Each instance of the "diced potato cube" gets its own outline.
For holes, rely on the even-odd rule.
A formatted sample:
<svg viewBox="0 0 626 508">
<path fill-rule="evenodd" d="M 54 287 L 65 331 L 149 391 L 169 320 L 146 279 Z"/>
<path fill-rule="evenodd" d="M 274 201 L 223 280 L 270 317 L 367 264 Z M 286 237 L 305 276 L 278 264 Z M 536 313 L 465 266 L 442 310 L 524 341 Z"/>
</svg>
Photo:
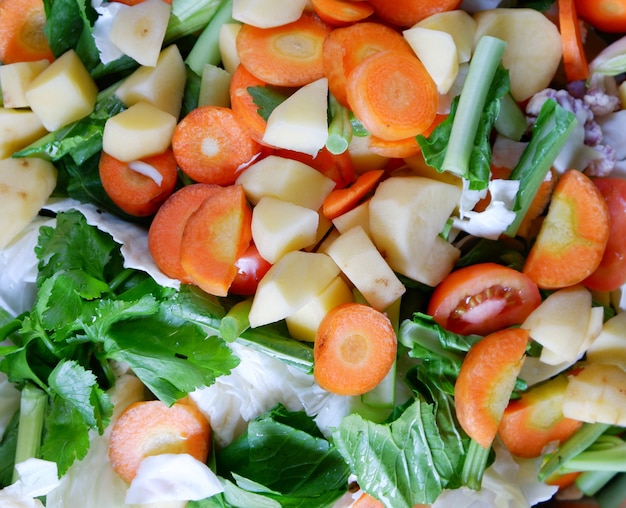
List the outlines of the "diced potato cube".
<svg viewBox="0 0 626 508">
<path fill-rule="evenodd" d="M 108 119 L 105 124 L 103 136 L 103 151 L 120 160 L 126 162 L 140 159 L 162 153 L 170 146 L 173 133 L 177 123 L 176 117 L 146 102 L 139 102 L 126 110 Z"/>
<path fill-rule="evenodd" d="M 231 73 L 220 67 L 209 64 L 204 65 L 198 101 L 198 106 L 211 105 L 226 107 L 230 107 L 230 89 Z"/>
<path fill-rule="evenodd" d="M 51 162 L 38 158 L 8 158 L 0 160 L 0 249 L 4 248 L 14 238 L 34 219 L 56 186 L 57 170 Z"/>
<path fill-rule="evenodd" d="M 80 119 L 91 113 L 94 107 L 98 92 L 97 86 L 82 62 L 74 50 L 68 50 L 34 78 L 26 92 L 26 97 L 30 107 L 40 119 L 48 131 L 53 131 Z"/>
<path fill-rule="evenodd" d="M 343 233 L 356 226 L 361 226 L 368 236 L 370 236 L 369 223 L 369 200 L 356 206 L 356 207 L 333 219 L 332 222 L 339 232 Z"/>
<path fill-rule="evenodd" d="M 29 62 L 17 62 L 0 66 L 0 87 L 2 94 L 3 103 L 5 108 L 25 108 L 29 106 L 26 96 L 26 91 L 31 82 L 51 63 L 47 59 Z"/>
<path fill-rule="evenodd" d="M 232 16 L 236 20 L 254 26 L 261 28 L 269 28 L 286 24 L 295 21 L 300 18 L 307 4 L 307 0 L 233 0 Z"/>
<path fill-rule="evenodd" d="M 47 131 L 37 116 L 31 111 L 27 109 L 20 109 L 0 108 L 0 160 L 10 156 L 15 152 L 25 147 L 47 133 Z"/>
</svg>

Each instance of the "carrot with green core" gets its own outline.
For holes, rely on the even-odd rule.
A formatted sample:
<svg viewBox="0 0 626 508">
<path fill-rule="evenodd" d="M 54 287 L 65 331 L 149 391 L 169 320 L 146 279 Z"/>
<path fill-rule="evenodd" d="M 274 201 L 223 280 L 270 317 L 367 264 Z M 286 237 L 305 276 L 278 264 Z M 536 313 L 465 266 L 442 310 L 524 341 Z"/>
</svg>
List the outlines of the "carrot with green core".
<svg viewBox="0 0 626 508">
<path fill-rule="evenodd" d="M 192 281 L 182 266 L 180 260 L 180 253 L 184 228 L 188 219 L 208 197 L 222 187 L 216 185 L 208 184 L 192 184 L 183 187 L 172 194 L 159 209 L 151 222 L 148 233 L 148 245 L 151 256 L 161 271 L 169 277 L 179 280 L 184 283 L 190 284 Z"/>
<path fill-rule="evenodd" d="M 112 426 L 109 447 L 109 459 L 114 470 L 125 482 L 131 482 L 135 476 L 141 462 L 145 457 L 168 453 L 187 453 L 203 463 L 207 459 L 210 446 L 210 427 L 207 419 L 192 403 L 178 402 L 171 406 L 157 400 L 136 402 L 125 409 Z"/>
<path fill-rule="evenodd" d="M 580 21 L 577 14 L 574 0 L 558 0 L 559 25 L 561 36 L 563 51 L 563 61 L 564 69 L 568 82 L 588 79 L 590 74 L 589 68 L 580 30 Z"/>
<path fill-rule="evenodd" d="M 167 148 L 166 152 L 137 161 L 127 162 L 121 161 L 102 151 L 99 161 L 99 174 L 102 185 L 106 193 L 119 208 L 131 215 L 140 217 L 153 215 L 167 198 L 171 195 L 175 188 L 178 176 L 176 160 L 171 150 Z"/>
<path fill-rule="evenodd" d="M 195 182 L 223 185 L 232 185 L 240 172 L 260 154 L 261 147 L 238 121 L 232 109 L 216 106 L 203 106 L 193 110 L 177 124 L 172 137 L 172 149 L 180 169 Z"/>
<path fill-rule="evenodd" d="M 323 63 L 324 73 L 328 80 L 329 91 L 336 100 L 343 106 L 348 106 L 346 90 L 346 82 L 348 74 L 365 58 L 376 52 L 386 50 L 396 50 L 405 52 L 409 55 L 414 55 L 413 51 L 402 35 L 390 27 L 379 23 L 366 21 L 348 26 L 334 29 L 325 40 L 323 46 Z"/>
<path fill-rule="evenodd" d="M 610 235 L 610 215 L 606 201 L 591 179 L 578 170 L 568 170 L 560 178 L 555 187 L 548 211 L 535 242 L 528 255 L 523 270 L 541 289 L 557 289 L 577 284 L 594 272 L 601 262 Z"/>
<path fill-rule="evenodd" d="M 217 296 L 227 296 L 229 288 L 237 274 L 236 262 L 247 249 L 252 239 L 251 228 L 252 213 L 241 184 L 221 188 L 206 199 L 195 212 L 191 214 L 184 227 L 181 245 L 181 265 L 195 285 L 210 294 Z"/>
<path fill-rule="evenodd" d="M 331 220 L 352 209 L 364 199 L 366 195 L 374 189 L 383 176 L 385 172 L 384 170 L 372 170 L 361 174 L 351 186 L 345 188 L 335 189 L 324 199 L 322 210 L 325 217 Z"/>
<path fill-rule="evenodd" d="M 436 85 L 427 70 L 417 57 L 409 55 L 402 51 L 389 50 L 376 53 L 366 58 L 353 69 L 348 76 L 346 86 L 348 104 L 356 116 L 370 133 L 386 140 L 399 140 L 422 134 L 432 125 L 436 118 L 439 98 Z"/>
<path fill-rule="evenodd" d="M 46 17 L 43 0 L 0 0 L 0 63 L 5 64 L 46 59 L 50 61 L 55 60 L 44 31 Z"/>
<path fill-rule="evenodd" d="M 409 27 L 426 18 L 436 13 L 454 10 L 460 5 L 461 0 L 421 0 L 417 1 L 413 0 L 369 0 L 369 2 L 374 8 L 376 15 L 387 22 L 400 27 Z"/>
<path fill-rule="evenodd" d="M 298 20 L 281 26 L 269 28 L 259 28 L 245 23 L 238 33 L 236 40 L 236 48 L 242 65 L 251 73 L 259 79 L 276 86 L 296 87 L 305 85 L 323 77 L 324 73 L 322 58 L 322 48 L 326 37 L 331 31 L 331 27 L 312 14 L 305 12 Z"/>
<path fill-rule="evenodd" d="M 369 17 L 374 13 L 374 9 L 369 2 L 365 2 L 346 0 L 312 0 L 312 5 L 315 12 L 322 20 L 331 25 L 336 26 L 344 26 L 353 24 L 364 20 Z"/>
<path fill-rule="evenodd" d="M 394 364 L 397 351 L 397 339 L 391 321 L 382 313 L 365 304 L 351 302 L 340 305 L 329 311 L 319 325 L 314 344 L 314 378 L 321 387 L 329 392 L 341 395 L 360 395 L 371 390 L 381 382 Z"/>
</svg>

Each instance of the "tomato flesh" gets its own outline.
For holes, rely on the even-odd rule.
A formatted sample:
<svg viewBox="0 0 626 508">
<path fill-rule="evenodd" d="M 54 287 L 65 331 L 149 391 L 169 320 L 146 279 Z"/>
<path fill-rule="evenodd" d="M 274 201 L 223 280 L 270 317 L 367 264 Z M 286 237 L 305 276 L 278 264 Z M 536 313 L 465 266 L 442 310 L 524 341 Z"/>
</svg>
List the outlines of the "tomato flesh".
<svg viewBox="0 0 626 508">
<path fill-rule="evenodd" d="M 236 275 L 229 289 L 229 293 L 245 296 L 253 295 L 257 291 L 258 283 L 272 265 L 261 256 L 253 242 L 235 264 L 238 270 Z"/>
<path fill-rule="evenodd" d="M 465 335 L 473 334 L 486 335 L 515 324 L 520 324 L 542 301 L 537 285 L 526 275 L 516 270 L 494 263 L 480 263 L 454 271 L 439 284 L 433 293 L 428 306 L 428 312 L 438 324 L 450 331 Z"/>
<path fill-rule="evenodd" d="M 610 217 L 610 229 L 609 238 L 599 267 L 582 283 L 590 289 L 600 291 L 613 291 L 626 283 L 626 237 L 624 233 L 626 229 L 626 179 L 612 177 L 594 178 L 594 183 L 603 195 L 608 205 Z"/>
<path fill-rule="evenodd" d="M 576 11 L 580 18 L 586 21 L 597 29 L 606 32 L 614 33 L 626 31 L 626 0 L 575 0 Z"/>
</svg>

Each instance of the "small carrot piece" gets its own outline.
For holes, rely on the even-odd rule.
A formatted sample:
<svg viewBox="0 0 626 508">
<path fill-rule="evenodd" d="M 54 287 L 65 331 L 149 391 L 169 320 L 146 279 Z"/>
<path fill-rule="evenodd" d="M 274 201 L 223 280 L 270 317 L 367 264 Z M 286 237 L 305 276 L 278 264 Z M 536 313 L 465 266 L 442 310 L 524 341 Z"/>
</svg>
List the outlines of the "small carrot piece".
<svg viewBox="0 0 626 508">
<path fill-rule="evenodd" d="M 590 275 L 600 265 L 610 232 L 610 215 L 606 201 L 591 179 L 578 170 L 569 170 L 563 173 L 556 184 L 547 213 L 535 242 L 531 249 L 524 265 L 523 272 L 527 275 L 542 289 L 556 289 L 577 284 Z"/>
<path fill-rule="evenodd" d="M 236 47 L 242 64 L 248 71 L 259 79 L 273 85 L 291 87 L 303 86 L 324 76 L 322 57 L 322 49 L 325 38 L 331 32 L 331 27 L 313 14 L 305 12 L 298 20 L 281 26 L 269 28 L 261 28 L 250 25 L 244 24 L 238 33 L 236 40 Z"/>
<path fill-rule="evenodd" d="M 373 190 L 384 175 L 385 171 L 381 169 L 368 171 L 360 174 L 352 185 L 346 188 L 334 189 L 325 199 L 322 206 L 322 211 L 325 217 L 331 220 L 354 208 L 360 202 L 364 199 L 367 194 Z"/>
<path fill-rule="evenodd" d="M 460 5 L 461 0 L 392 0 L 369 0 L 369 2 L 374 8 L 376 15 L 385 21 L 399 27 L 410 27 L 422 20 L 436 13 L 454 10 Z"/>
<path fill-rule="evenodd" d="M 323 50 L 323 62 L 324 72 L 328 80 L 329 91 L 339 103 L 347 107 L 346 81 L 349 73 L 365 58 L 376 52 L 386 50 L 394 50 L 403 51 L 410 55 L 415 55 L 408 43 L 401 34 L 392 28 L 381 23 L 364 21 L 345 27 L 335 28 L 324 41 Z"/>
<path fill-rule="evenodd" d="M 568 81 L 586 80 L 590 74 L 588 63 L 581 35 L 579 18 L 577 14 L 574 0 L 558 0 L 559 28 L 560 28 L 563 51 L 563 60 L 564 70 Z"/>
<path fill-rule="evenodd" d="M 343 188 L 354 182 L 356 178 L 352 159 L 350 153 L 346 151 L 340 154 L 333 154 L 324 146 L 314 157 L 309 154 L 283 149 L 276 149 L 274 152 L 275 155 L 296 160 L 308 165 L 312 167 L 329 178 L 331 178 L 336 184 L 335 189 Z"/>
<path fill-rule="evenodd" d="M 323 318 L 318 328 L 314 344 L 314 379 L 324 390 L 340 395 L 360 395 L 376 387 L 388 373 L 395 361 L 397 350 L 397 341 L 394 329 L 389 319 L 382 313 L 367 305 L 351 302 L 336 306 Z"/>
<path fill-rule="evenodd" d="M 365 20 L 374 13 L 374 9 L 369 2 L 358 2 L 347 0 L 312 0 L 313 9 L 320 18 L 327 23 L 334 26 L 345 26 Z"/>
<path fill-rule="evenodd" d="M 372 496 L 364 492 L 351 506 L 354 508 L 384 508 L 384 504 Z"/>
<path fill-rule="evenodd" d="M 432 125 L 436 118 L 439 97 L 435 83 L 426 69 L 416 56 L 399 51 L 390 50 L 376 53 L 366 58 L 351 71 L 347 79 L 347 96 L 350 107 L 356 116 L 371 134 L 386 140 L 400 140 L 423 133 Z"/>
<path fill-rule="evenodd" d="M 241 185 L 237 184 L 221 188 L 206 199 L 195 212 L 191 214 L 184 227 L 181 245 L 181 264 L 186 273 L 191 277 L 193 283 L 209 294 L 217 296 L 227 296 L 230 287 L 238 272 L 237 261 L 247 249 L 252 239 L 251 226 L 252 213 Z"/>
<path fill-rule="evenodd" d="M 488 335 L 472 346 L 465 357 L 455 384 L 454 396 L 457 416 L 461 426 L 469 436 L 484 448 L 490 447 L 496 435 L 504 411 L 507 406 L 524 358 L 530 332 L 520 328 L 507 328 Z"/>
<path fill-rule="evenodd" d="M 238 121 L 232 109 L 218 106 L 204 106 L 194 109 L 177 124 L 172 137 L 172 149 L 177 162 L 183 172 L 196 182 L 223 185 L 232 185 L 241 171 L 256 158 L 260 155 L 261 147 Z"/>
<path fill-rule="evenodd" d="M 247 129 L 251 137 L 258 143 L 262 144 L 263 135 L 266 129 L 267 123 L 258 111 L 259 107 L 254 101 L 249 89 L 255 87 L 264 87 L 268 84 L 252 75 L 243 65 L 238 65 L 233 73 L 231 77 L 229 93 L 232 111 L 241 125 Z"/>
<path fill-rule="evenodd" d="M 44 32 L 46 18 L 43 0 L 0 0 L 0 63 L 5 64 L 27 61 L 34 61 L 46 59 L 51 62 L 55 59 Z"/>
<path fill-rule="evenodd" d="M 148 233 L 148 245 L 150 253 L 159 269 L 167 276 L 187 284 L 191 284 L 192 280 L 181 265 L 180 254 L 184 227 L 188 219 L 208 197 L 222 187 L 214 184 L 201 184 L 197 183 L 185 186 L 176 191 L 164 202 L 155 215 L 150 225 Z"/>
<path fill-rule="evenodd" d="M 207 419 L 193 404 L 180 401 L 171 406 L 157 400 L 135 402 L 124 410 L 112 427 L 109 446 L 109 457 L 112 467 L 123 480 L 130 483 L 135 476 L 140 464 L 144 457 L 167 453 L 187 453 L 202 462 L 206 462 L 210 446 L 210 427 Z"/>
<path fill-rule="evenodd" d="M 133 6 L 141 3 L 145 1 L 146 0 L 110 0 L 110 1 L 124 4 L 129 6 Z M 167 3 L 172 3 L 172 0 L 161 0 Z"/>
<path fill-rule="evenodd" d="M 165 152 L 139 161 L 123 162 L 102 151 L 99 161 L 99 174 L 105 192 L 117 206 L 128 214 L 140 217 L 150 216 L 155 213 L 162 204 L 172 193 L 176 185 L 178 175 L 176 161 L 171 150 L 167 148 Z"/>
</svg>

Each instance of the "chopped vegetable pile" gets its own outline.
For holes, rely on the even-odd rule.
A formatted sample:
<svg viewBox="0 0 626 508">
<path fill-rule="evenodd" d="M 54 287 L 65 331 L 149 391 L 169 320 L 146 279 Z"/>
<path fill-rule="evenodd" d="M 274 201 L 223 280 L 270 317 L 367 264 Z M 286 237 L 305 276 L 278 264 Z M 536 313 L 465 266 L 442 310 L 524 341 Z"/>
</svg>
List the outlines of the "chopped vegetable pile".
<svg viewBox="0 0 626 508">
<path fill-rule="evenodd" d="M 0 0 L 0 505 L 49 508 L 142 506 L 391 508 L 496 506 L 527 507 L 564 500 L 584 500 L 605 508 L 626 503 L 626 236 L 626 5 L 620 1 L 554 0 L 537 1 L 235 0 Z"/>
</svg>

